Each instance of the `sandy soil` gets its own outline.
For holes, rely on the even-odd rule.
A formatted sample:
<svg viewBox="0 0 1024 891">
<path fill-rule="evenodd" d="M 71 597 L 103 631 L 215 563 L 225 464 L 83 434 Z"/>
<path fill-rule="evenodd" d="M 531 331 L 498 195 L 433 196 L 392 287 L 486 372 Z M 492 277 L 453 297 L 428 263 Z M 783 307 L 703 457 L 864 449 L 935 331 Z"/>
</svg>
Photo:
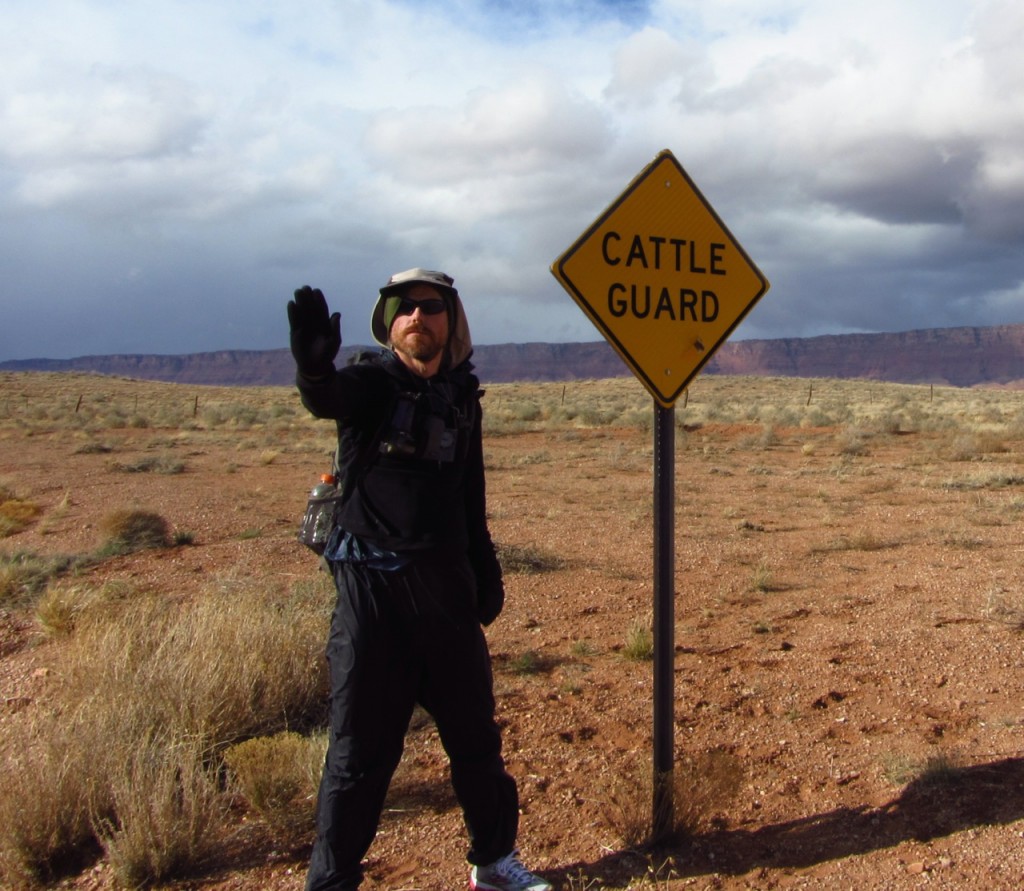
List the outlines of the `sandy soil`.
<svg viewBox="0 0 1024 891">
<path fill-rule="evenodd" d="M 522 859 L 562 889 L 689 888 L 1017 889 L 1024 886 L 1024 718 L 1022 710 L 1024 600 L 1022 442 L 978 462 L 949 462 L 931 435 L 875 436 L 853 455 L 830 428 L 777 430 L 768 442 L 757 427 L 705 425 L 678 435 L 676 468 L 675 689 L 676 808 L 696 829 L 688 839 L 651 852 L 624 843 L 630 791 L 644 786 L 651 771 L 653 663 L 626 658 L 631 626 L 650 621 L 652 598 L 651 434 L 633 429 L 579 429 L 490 437 L 486 443 L 492 535 L 504 547 L 517 546 L 561 566 L 507 575 L 507 610 L 488 631 L 509 768 L 520 784 Z M 0 477 L 41 504 L 50 520 L 0 542 L 2 549 L 73 553 L 96 547 L 100 514 L 113 506 L 146 506 L 195 536 L 192 545 L 110 560 L 96 574 L 170 592 L 194 589 L 224 573 L 299 578 L 317 571 L 315 559 L 293 540 L 306 492 L 321 468 L 307 449 L 295 454 L 282 433 L 272 462 L 224 436 L 179 438 L 153 429 L 117 430 L 117 458 L 152 452 L 157 437 L 187 465 L 180 475 L 111 472 L 109 455 L 82 452 L 82 434 L 21 432 L 8 426 L 0 437 Z M 368 864 L 367 889 L 449 889 L 466 887 L 465 837 L 436 736 L 428 722 L 414 729 Z M 284 844 L 249 820 L 218 863 L 175 889 L 302 889 L 307 842 Z M 8 610 L 0 615 L 0 723 L 45 695 L 56 651 L 35 633 L 31 618 Z M 88 891 L 111 888 L 109 870 L 101 863 L 60 887 Z M 526 653 L 534 654 L 536 671 L 520 670 Z"/>
</svg>

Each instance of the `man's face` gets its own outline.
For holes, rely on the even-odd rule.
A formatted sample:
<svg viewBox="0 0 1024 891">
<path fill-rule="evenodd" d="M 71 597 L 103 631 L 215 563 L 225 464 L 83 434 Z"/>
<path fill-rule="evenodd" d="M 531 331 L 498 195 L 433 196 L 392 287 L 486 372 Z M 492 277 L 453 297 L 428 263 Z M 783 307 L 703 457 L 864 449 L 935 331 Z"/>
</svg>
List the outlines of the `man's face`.
<svg viewBox="0 0 1024 891">
<path fill-rule="evenodd" d="M 390 341 L 395 352 L 409 357 L 421 363 L 430 363 L 442 353 L 448 341 L 449 333 L 448 311 L 429 313 L 415 305 L 423 302 L 435 307 L 432 301 L 441 300 L 444 304 L 444 297 L 437 288 L 418 282 L 405 291 L 403 307 L 394 318 L 390 330 Z"/>
</svg>

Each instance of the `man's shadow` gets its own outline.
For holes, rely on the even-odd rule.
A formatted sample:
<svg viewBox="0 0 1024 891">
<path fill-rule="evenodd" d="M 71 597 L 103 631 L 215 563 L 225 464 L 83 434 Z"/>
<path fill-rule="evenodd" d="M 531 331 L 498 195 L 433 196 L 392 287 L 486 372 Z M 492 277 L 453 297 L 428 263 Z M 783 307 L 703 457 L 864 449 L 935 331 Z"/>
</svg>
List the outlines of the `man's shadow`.
<svg viewBox="0 0 1024 891">
<path fill-rule="evenodd" d="M 900 795 L 881 807 L 843 807 L 826 813 L 758 828 L 713 830 L 690 837 L 683 844 L 658 848 L 645 857 L 632 850 L 612 853 L 591 863 L 579 862 L 555 871 L 544 871 L 549 879 L 565 881 L 582 877 L 606 881 L 635 879 L 650 874 L 651 865 L 672 860 L 673 876 L 681 878 L 709 873 L 741 875 L 757 868 L 799 868 L 891 847 L 910 840 L 927 841 L 979 826 L 1008 824 L 1024 818 L 1024 758 L 1012 758 L 969 767 L 948 767 L 930 771 L 907 785 Z"/>
</svg>

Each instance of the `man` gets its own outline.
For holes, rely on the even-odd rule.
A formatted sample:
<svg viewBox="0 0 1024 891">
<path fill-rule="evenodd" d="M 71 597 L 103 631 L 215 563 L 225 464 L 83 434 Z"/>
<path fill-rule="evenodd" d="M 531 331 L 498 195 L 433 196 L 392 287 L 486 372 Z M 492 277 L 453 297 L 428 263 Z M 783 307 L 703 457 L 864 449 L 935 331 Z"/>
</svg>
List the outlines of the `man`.
<svg viewBox="0 0 1024 891">
<path fill-rule="evenodd" d="M 341 343 L 339 313 L 330 314 L 322 292 L 303 286 L 287 306 L 302 403 L 317 417 L 336 419 L 338 433 L 337 472 L 341 497 L 324 555 L 333 572 L 338 595 L 327 646 L 331 685 L 330 737 L 317 803 L 317 834 L 306 884 L 307 891 L 349 891 L 360 886 L 362 860 L 374 837 L 388 785 L 401 756 L 408 723 L 417 702 L 432 715 L 450 762 L 452 783 L 469 833 L 470 887 L 484 891 L 550 891 L 551 885 L 522 867 L 515 847 L 518 824 L 518 796 L 515 781 L 504 769 L 488 649 L 481 625 L 495 620 L 505 600 L 501 572 L 487 525 L 478 379 L 470 371 L 471 340 L 464 310 L 451 276 L 419 268 L 394 275 L 381 290 L 371 317 L 371 333 L 386 349 L 336 370 L 334 361 Z"/>
</svg>

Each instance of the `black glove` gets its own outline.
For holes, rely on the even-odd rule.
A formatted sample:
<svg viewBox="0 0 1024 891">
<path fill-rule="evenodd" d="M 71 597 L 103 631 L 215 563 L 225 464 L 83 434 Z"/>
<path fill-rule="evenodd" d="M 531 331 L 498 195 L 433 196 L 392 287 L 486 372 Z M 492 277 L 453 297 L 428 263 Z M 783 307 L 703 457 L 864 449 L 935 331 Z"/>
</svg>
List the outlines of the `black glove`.
<svg viewBox="0 0 1024 891">
<path fill-rule="evenodd" d="M 472 529 L 467 553 L 476 581 L 477 616 L 482 626 L 490 625 L 500 614 L 503 608 L 505 597 L 502 568 L 485 521 Z"/>
<path fill-rule="evenodd" d="M 330 374 L 334 367 L 333 363 L 341 345 L 340 313 L 330 314 L 325 297 L 320 290 L 304 286 L 294 292 L 294 300 L 289 302 L 287 307 L 290 326 L 290 348 L 299 370 L 302 374 L 314 377 Z"/>
<path fill-rule="evenodd" d="M 503 608 L 505 595 L 503 584 L 500 578 L 491 583 L 478 589 L 478 603 L 477 613 L 480 623 L 485 626 L 490 625 L 500 614 Z"/>
</svg>

